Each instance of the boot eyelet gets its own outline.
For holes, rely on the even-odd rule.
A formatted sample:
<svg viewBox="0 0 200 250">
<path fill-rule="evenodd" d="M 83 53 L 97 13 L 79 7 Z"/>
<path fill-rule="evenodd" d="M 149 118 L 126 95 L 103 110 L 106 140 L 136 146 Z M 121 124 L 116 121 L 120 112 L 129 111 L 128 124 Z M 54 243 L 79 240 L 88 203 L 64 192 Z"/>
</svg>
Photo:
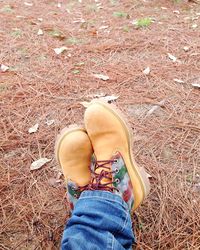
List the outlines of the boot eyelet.
<svg viewBox="0 0 200 250">
<path fill-rule="evenodd" d="M 116 168 L 115 171 L 115 173 L 119 173 L 119 169 Z"/>
<path fill-rule="evenodd" d="M 73 195 L 75 196 L 73 197 L 78 198 L 78 195 L 76 194 Z"/>
<path fill-rule="evenodd" d="M 118 184 L 120 183 L 120 180 L 118 178 L 114 181 Z"/>
<path fill-rule="evenodd" d="M 70 188 L 74 191 L 76 191 L 76 188 L 73 186 Z"/>
<path fill-rule="evenodd" d="M 118 163 L 119 161 L 119 159 L 115 159 L 114 162 L 114 163 Z"/>
</svg>

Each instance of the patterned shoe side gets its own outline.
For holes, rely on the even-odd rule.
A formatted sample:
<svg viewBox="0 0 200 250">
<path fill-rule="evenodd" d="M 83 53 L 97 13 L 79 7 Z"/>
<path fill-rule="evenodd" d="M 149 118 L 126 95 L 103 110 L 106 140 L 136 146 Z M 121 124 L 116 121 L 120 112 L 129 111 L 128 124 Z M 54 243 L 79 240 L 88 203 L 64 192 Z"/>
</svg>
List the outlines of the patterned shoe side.
<svg viewBox="0 0 200 250">
<path fill-rule="evenodd" d="M 134 199 L 133 188 L 132 183 L 122 156 L 118 151 L 110 160 L 100 161 L 95 161 L 97 160 L 93 157 L 91 166 L 91 170 L 93 177 L 91 184 L 87 187 L 91 190 L 100 190 L 109 191 L 114 193 L 119 196 L 127 203 L 130 213 L 132 209 L 134 204 Z M 103 168 L 99 174 L 96 174 L 96 169 L 99 168 Z M 107 181 L 108 182 L 102 184 L 101 181 L 104 178 L 104 181 L 106 177 Z"/>
</svg>

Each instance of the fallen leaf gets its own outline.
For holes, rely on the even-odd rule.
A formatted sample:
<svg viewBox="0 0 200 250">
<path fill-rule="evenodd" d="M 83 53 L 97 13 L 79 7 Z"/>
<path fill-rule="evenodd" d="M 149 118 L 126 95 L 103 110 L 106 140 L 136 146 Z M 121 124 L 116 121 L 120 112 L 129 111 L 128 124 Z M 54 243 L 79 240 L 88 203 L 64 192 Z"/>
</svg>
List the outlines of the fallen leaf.
<svg viewBox="0 0 200 250">
<path fill-rule="evenodd" d="M 74 20 L 73 23 L 85 23 L 86 21 L 82 18 L 76 20 Z"/>
<path fill-rule="evenodd" d="M 65 34 L 60 31 L 61 30 L 55 29 L 46 29 L 49 35 L 60 40 L 64 40 L 65 38 Z"/>
<path fill-rule="evenodd" d="M 175 79 L 177 78 L 173 79 L 175 81 L 173 82 L 180 83 L 184 83 L 184 81 L 179 79 Z"/>
<path fill-rule="evenodd" d="M 155 22 L 155 19 L 148 17 L 144 18 L 142 18 L 131 21 L 131 25 L 132 23 L 135 27 L 136 25 L 136 28 L 143 28 L 147 27 L 153 22 Z"/>
<path fill-rule="evenodd" d="M 4 7 L 0 9 L 0 12 L 9 12 L 7 13 L 12 12 L 13 12 L 13 7 L 9 5 L 5 5 Z"/>
<path fill-rule="evenodd" d="M 178 14 L 180 14 L 180 11 L 178 10 L 174 10 L 173 13 Z"/>
<path fill-rule="evenodd" d="M 78 66 L 82 66 L 86 64 L 83 62 L 79 62 L 73 65 Z"/>
<path fill-rule="evenodd" d="M 49 178 L 48 183 L 49 181 L 50 186 L 55 187 L 57 187 L 61 182 L 62 181 L 58 179 L 51 177 L 53 178 Z"/>
<path fill-rule="evenodd" d="M 93 96 L 94 98 L 98 98 L 105 97 L 107 95 L 103 93 L 98 93 L 100 94 L 94 94 Z"/>
<path fill-rule="evenodd" d="M 33 6 L 33 3 L 25 2 L 24 1 L 24 5 L 32 7 L 30 6 Z"/>
<path fill-rule="evenodd" d="M 193 83 L 192 86 L 196 88 L 200 88 L 200 84 L 196 83 Z"/>
<path fill-rule="evenodd" d="M 101 7 L 102 3 L 97 3 L 96 5 L 98 9 L 103 9 L 103 8 L 102 5 Z"/>
<path fill-rule="evenodd" d="M 63 174 L 60 170 L 57 174 L 56 178 L 57 180 L 61 178 Z"/>
<path fill-rule="evenodd" d="M 103 100 L 109 103 L 110 103 L 118 99 L 120 97 L 118 96 L 110 95 L 112 96 L 108 96 L 97 98 Z"/>
<path fill-rule="evenodd" d="M 33 162 L 32 163 L 30 167 L 30 170 L 36 170 L 40 168 L 46 164 L 47 163 L 51 161 L 52 159 L 45 158 L 41 158 Z"/>
<path fill-rule="evenodd" d="M 29 134 L 37 132 L 39 125 L 37 122 L 35 125 L 30 128 L 29 128 L 28 132 L 31 133 Z"/>
<path fill-rule="evenodd" d="M 195 17 L 192 17 L 192 21 L 200 19 L 199 18 L 199 16 Z"/>
<path fill-rule="evenodd" d="M 150 71 L 150 67 L 148 67 L 144 69 L 143 72 L 145 75 L 149 75 L 151 70 Z"/>
<path fill-rule="evenodd" d="M 94 77 L 105 81 L 108 80 L 109 80 L 109 76 L 101 74 L 94 74 Z"/>
<path fill-rule="evenodd" d="M 55 123 L 55 120 L 53 118 L 52 120 L 47 120 L 45 123 L 48 125 L 46 126 L 50 126 Z"/>
<path fill-rule="evenodd" d="M 39 29 L 37 33 L 37 35 L 43 35 L 43 33 L 42 29 Z"/>
<path fill-rule="evenodd" d="M 128 14 L 126 12 L 120 11 L 116 11 L 118 12 L 113 12 L 113 16 L 116 17 L 128 17 Z"/>
<path fill-rule="evenodd" d="M 12 29 L 12 31 L 11 35 L 14 37 L 20 37 L 22 35 L 22 31 L 20 30 L 21 29 L 16 28 Z"/>
<path fill-rule="evenodd" d="M 155 105 L 147 112 L 146 116 L 148 116 L 152 114 L 153 113 L 162 106 L 164 105 L 165 101 L 166 100 L 164 100 L 160 101 L 157 105 Z"/>
<path fill-rule="evenodd" d="M 185 52 L 188 52 L 190 48 L 188 46 L 184 46 L 183 49 Z"/>
<path fill-rule="evenodd" d="M 169 52 L 168 55 L 169 59 L 173 61 L 174 62 L 178 61 L 177 60 L 177 58 L 171 54 Z"/>
<path fill-rule="evenodd" d="M 59 48 L 55 48 L 54 50 L 57 55 L 61 54 L 62 53 L 67 50 L 68 50 L 68 48 L 64 46 L 63 46 Z"/>
<path fill-rule="evenodd" d="M 192 27 L 194 29 L 195 29 L 199 26 L 197 24 L 193 24 Z"/>
<path fill-rule="evenodd" d="M 1 64 L 0 68 L 2 72 L 5 72 L 9 70 L 9 67 L 3 64 Z"/>
<path fill-rule="evenodd" d="M 103 26 L 100 26 L 99 29 L 100 30 L 109 28 L 109 26 L 107 25 Z"/>
<path fill-rule="evenodd" d="M 76 69 L 71 72 L 74 74 L 79 74 L 80 72 L 80 70 Z"/>
</svg>

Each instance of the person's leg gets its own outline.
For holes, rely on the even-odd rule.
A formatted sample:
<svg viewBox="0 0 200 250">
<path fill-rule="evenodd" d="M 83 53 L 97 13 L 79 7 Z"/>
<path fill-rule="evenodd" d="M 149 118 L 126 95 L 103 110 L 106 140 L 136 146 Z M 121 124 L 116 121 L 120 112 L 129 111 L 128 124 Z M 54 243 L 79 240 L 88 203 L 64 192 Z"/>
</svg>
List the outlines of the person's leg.
<svg viewBox="0 0 200 250">
<path fill-rule="evenodd" d="M 130 249 L 131 245 L 134 240 L 131 225 L 130 213 L 138 207 L 144 199 L 149 190 L 149 183 L 145 174 L 142 174 L 132 157 L 131 150 L 131 143 L 129 131 L 124 121 L 119 114 L 109 105 L 97 101 L 90 104 L 85 113 L 85 119 L 86 132 L 85 129 L 64 133 L 57 142 L 56 150 L 57 158 L 63 170 L 68 186 L 68 197 L 72 209 L 75 208 L 71 218 L 68 222 L 64 232 L 62 244 L 62 249 Z M 95 158 L 91 165 L 91 170 L 89 171 L 88 166 L 93 153 Z"/>
<path fill-rule="evenodd" d="M 62 244 L 61 248 L 64 250 L 67 249 L 71 250 L 76 249 L 76 250 L 103 249 L 113 249 L 118 250 L 127 249 L 131 249 L 132 245 L 135 241 L 134 234 L 133 236 L 130 214 L 127 204 L 117 195 L 110 192 L 96 190 L 98 191 L 84 191 L 81 195 L 77 202 L 74 210 L 71 217 L 67 223 L 65 228 L 62 240 Z"/>
</svg>

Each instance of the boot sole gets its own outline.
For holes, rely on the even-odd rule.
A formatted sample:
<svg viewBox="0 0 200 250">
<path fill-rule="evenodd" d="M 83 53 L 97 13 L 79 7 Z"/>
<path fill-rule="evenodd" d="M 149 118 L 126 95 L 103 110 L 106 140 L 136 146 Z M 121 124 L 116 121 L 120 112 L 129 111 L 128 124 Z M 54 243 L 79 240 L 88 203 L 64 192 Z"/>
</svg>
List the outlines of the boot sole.
<svg viewBox="0 0 200 250">
<path fill-rule="evenodd" d="M 113 104 L 109 104 L 101 100 L 95 100 L 91 101 L 91 104 L 98 104 L 102 106 L 106 109 L 110 111 L 120 122 L 125 131 L 128 143 L 129 151 L 128 159 L 126 163 L 127 169 L 132 182 L 134 185 L 134 179 L 136 178 L 139 180 L 140 186 L 141 191 L 143 196 L 141 199 L 141 201 L 134 204 L 133 211 L 137 209 L 137 208 L 142 202 L 150 192 L 150 184 L 149 180 L 148 175 L 144 168 L 138 167 L 138 166 L 134 158 L 131 147 L 133 143 L 133 137 L 131 131 L 131 129 L 128 123 L 127 119 L 121 111 Z"/>
</svg>

